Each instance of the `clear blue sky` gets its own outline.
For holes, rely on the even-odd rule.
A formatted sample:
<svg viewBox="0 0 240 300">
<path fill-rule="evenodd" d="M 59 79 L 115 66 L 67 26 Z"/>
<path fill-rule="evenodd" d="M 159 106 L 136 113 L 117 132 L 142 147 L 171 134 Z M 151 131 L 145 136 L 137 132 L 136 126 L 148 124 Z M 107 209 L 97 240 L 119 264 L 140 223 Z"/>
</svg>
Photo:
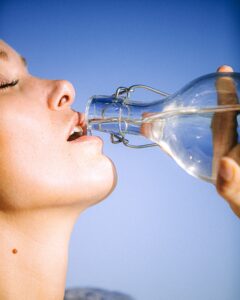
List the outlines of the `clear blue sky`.
<svg viewBox="0 0 240 300">
<path fill-rule="evenodd" d="M 225 203 L 217 194 L 213 186 L 189 176 L 172 160 L 158 149 L 134 150 L 111 144 L 106 136 L 105 153 L 112 158 L 118 168 L 119 180 L 118 186 L 112 195 L 107 200 L 85 212 L 79 220 L 74 230 L 70 247 L 69 267 L 67 277 L 67 286 L 92 286 L 118 290 L 129 294 L 140 300 L 240 300 L 240 223 Z M 67 79 L 73 83 L 77 92 L 77 98 L 73 108 L 84 110 L 87 99 L 93 94 L 112 94 L 118 86 L 145 83 L 172 93 L 189 81 L 201 75 L 212 72 L 221 64 L 231 64 L 238 72 L 240 68 L 239 49 L 240 5 L 238 0 L 158 1 L 149 0 L 109 1 L 25 1 L 1 0 L 0 15 L 0 35 L 28 59 L 30 71 L 37 76 L 55 79 L 60 78 Z"/>
</svg>

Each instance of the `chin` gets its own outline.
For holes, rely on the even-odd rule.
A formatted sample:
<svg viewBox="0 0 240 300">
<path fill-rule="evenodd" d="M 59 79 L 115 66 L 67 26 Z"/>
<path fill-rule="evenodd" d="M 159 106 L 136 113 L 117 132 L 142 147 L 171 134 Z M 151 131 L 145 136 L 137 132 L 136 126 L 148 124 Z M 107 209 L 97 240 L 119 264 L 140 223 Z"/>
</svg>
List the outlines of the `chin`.
<svg viewBox="0 0 240 300">
<path fill-rule="evenodd" d="M 105 174 L 107 175 L 104 180 L 102 186 L 104 186 L 104 188 L 102 192 L 102 196 L 100 198 L 98 202 L 103 200 L 109 196 L 113 191 L 115 188 L 117 184 L 117 173 L 116 168 L 114 164 L 111 159 L 105 156 L 105 157 L 107 160 L 109 167 L 108 173 L 106 172 Z"/>
<path fill-rule="evenodd" d="M 94 205 L 100 202 L 109 196 L 113 191 L 116 186 L 117 182 L 117 174 L 115 166 L 111 160 L 106 155 L 101 155 L 97 161 L 93 161 L 91 166 L 88 165 L 88 169 L 84 177 L 80 175 L 77 182 L 75 180 L 74 188 L 73 186 L 74 194 L 72 198 L 74 203 L 76 204 L 76 202 L 85 209 L 90 206 Z"/>
<path fill-rule="evenodd" d="M 97 181 L 96 188 L 96 197 L 93 197 L 92 202 L 93 202 L 91 205 L 97 204 L 98 203 L 106 198 L 112 193 L 116 186 L 117 182 L 117 174 L 115 166 L 111 159 L 107 158 L 109 157 L 104 156 L 104 167 L 102 171 L 98 174 L 100 179 L 101 180 Z"/>
</svg>

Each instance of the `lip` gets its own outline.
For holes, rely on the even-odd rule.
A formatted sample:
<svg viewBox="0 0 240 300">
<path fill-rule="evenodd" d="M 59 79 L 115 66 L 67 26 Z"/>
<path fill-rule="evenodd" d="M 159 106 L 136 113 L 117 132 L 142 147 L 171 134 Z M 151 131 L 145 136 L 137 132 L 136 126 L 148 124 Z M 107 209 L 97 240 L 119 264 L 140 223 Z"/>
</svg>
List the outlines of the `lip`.
<svg viewBox="0 0 240 300">
<path fill-rule="evenodd" d="M 85 116 L 84 114 L 79 112 L 75 112 L 72 118 L 68 127 L 70 129 L 67 131 L 66 138 L 66 142 L 69 137 L 75 126 L 80 126 L 83 130 L 83 136 L 86 136 L 87 132 L 87 128 L 85 120 Z M 70 142 L 74 142 L 72 141 L 67 141 Z"/>
<path fill-rule="evenodd" d="M 103 143 L 102 139 L 100 137 L 96 136 L 90 136 L 84 135 L 74 140 L 69 142 L 69 143 L 74 144 L 86 142 L 90 142 L 102 145 Z"/>
</svg>

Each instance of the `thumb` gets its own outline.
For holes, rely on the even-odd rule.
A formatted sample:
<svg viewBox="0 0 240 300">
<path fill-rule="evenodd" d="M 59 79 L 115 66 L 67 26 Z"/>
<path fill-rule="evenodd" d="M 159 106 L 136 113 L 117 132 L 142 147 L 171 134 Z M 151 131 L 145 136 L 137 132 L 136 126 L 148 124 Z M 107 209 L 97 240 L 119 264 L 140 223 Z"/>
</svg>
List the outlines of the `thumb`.
<svg viewBox="0 0 240 300">
<path fill-rule="evenodd" d="M 222 197 L 227 200 L 235 214 L 240 217 L 240 168 L 236 162 L 232 159 L 227 157 L 223 157 L 220 162 L 219 167 L 218 175 L 216 185 L 217 190 Z"/>
</svg>

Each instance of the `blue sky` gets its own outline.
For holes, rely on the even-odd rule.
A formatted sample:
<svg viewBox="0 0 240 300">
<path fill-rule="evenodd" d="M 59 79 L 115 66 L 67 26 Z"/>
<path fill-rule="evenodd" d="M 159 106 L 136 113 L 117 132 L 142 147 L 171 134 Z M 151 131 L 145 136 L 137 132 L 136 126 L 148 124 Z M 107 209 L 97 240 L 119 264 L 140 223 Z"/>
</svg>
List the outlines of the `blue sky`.
<svg viewBox="0 0 240 300">
<path fill-rule="evenodd" d="M 240 247 L 239 222 L 222 199 L 218 196 L 213 186 L 189 176 L 170 158 L 158 149 L 133 150 L 110 144 L 109 137 L 101 135 L 105 141 L 104 151 L 115 163 L 118 169 L 119 181 L 117 188 L 107 200 L 85 212 L 76 224 L 71 241 L 67 282 L 67 286 L 92 286 L 118 290 L 129 294 L 140 300 L 185 300 L 240 299 L 239 277 L 240 273 Z M 2 0 L 0 14 L 0 36 L 27 58 L 30 71 L 37 76 L 55 79 L 64 78 L 72 82 L 77 92 L 74 108 L 83 111 L 88 98 L 95 94 L 112 94 L 118 86 L 126 86 L 138 83 L 143 83 L 173 93 L 191 80 L 201 75 L 215 71 L 218 66 L 224 64 L 232 65 L 236 71 L 240 71 L 239 49 L 240 1 L 229 0 L 207 1 L 155 1 L 151 0 L 127 1 L 26 1 Z"/>
</svg>

